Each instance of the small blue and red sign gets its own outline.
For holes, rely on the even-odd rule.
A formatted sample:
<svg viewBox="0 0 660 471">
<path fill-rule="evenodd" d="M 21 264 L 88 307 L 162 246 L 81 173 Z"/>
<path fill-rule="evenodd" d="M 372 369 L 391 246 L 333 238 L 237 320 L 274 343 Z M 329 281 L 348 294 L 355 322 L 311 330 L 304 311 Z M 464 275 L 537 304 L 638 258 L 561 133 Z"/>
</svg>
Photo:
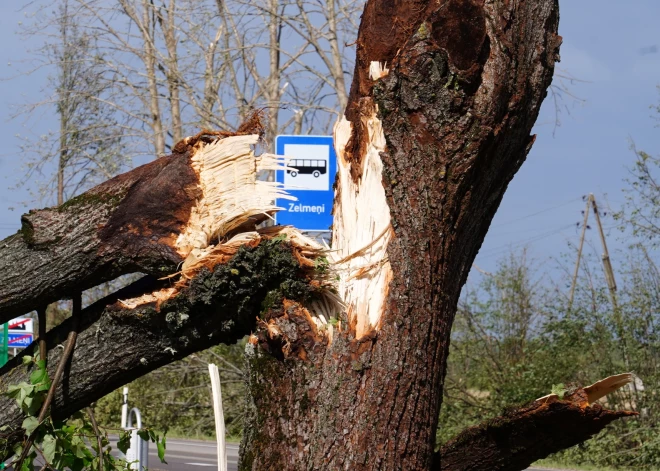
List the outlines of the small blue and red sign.
<svg viewBox="0 0 660 471">
<path fill-rule="evenodd" d="M 24 348 L 29 346 L 33 341 L 33 333 L 14 333 L 12 332 L 8 334 L 8 347 L 13 348 Z"/>
</svg>

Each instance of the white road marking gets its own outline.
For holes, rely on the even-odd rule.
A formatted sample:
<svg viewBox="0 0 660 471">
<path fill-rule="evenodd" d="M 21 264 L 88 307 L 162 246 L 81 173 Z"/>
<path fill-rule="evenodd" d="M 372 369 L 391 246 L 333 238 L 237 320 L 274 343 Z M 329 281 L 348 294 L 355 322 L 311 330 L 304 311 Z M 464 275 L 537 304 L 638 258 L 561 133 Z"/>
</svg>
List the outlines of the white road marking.
<svg viewBox="0 0 660 471">
<path fill-rule="evenodd" d="M 200 463 L 189 462 L 183 464 L 194 466 L 210 467 L 214 467 L 218 465 L 216 464 Z"/>
</svg>

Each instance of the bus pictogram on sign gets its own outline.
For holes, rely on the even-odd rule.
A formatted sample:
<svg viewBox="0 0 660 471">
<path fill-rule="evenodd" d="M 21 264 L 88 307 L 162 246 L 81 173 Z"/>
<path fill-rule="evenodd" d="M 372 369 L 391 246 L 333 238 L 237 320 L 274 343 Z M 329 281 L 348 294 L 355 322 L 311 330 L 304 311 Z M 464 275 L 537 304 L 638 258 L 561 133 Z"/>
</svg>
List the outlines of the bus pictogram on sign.
<svg viewBox="0 0 660 471">
<path fill-rule="evenodd" d="M 293 177 L 295 177 L 299 174 L 311 174 L 316 178 L 327 173 L 327 160 L 294 159 L 289 162 L 287 169 L 287 173 Z"/>
</svg>

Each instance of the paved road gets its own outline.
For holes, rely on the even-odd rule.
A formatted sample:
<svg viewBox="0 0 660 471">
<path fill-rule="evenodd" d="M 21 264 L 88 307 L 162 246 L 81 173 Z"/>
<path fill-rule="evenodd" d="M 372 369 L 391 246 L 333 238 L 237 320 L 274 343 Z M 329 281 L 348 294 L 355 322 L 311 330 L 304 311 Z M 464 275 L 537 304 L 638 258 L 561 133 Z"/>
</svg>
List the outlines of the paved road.
<svg viewBox="0 0 660 471">
<path fill-rule="evenodd" d="M 173 439 L 167 438 L 165 458 L 168 464 L 161 463 L 157 455 L 155 444 L 150 444 L 149 453 L 149 471 L 155 471 L 159 470 L 168 471 L 201 471 L 205 469 L 217 468 L 217 462 L 216 445 L 214 442 L 187 440 Z M 227 444 L 228 462 L 228 471 L 237 471 L 238 451 L 238 444 Z"/>
<path fill-rule="evenodd" d="M 166 457 L 167 465 L 160 463 L 156 453 L 156 449 L 155 445 L 151 444 L 149 458 L 149 471 L 155 471 L 161 470 L 166 471 L 202 471 L 206 469 L 210 469 L 217 468 L 216 451 L 216 444 L 212 442 L 172 439 L 168 439 L 167 444 Z M 234 444 L 227 444 L 228 460 L 228 471 L 237 471 L 238 451 L 238 445 Z M 537 468 L 531 467 L 526 471 L 558 471 L 545 468 Z"/>
<path fill-rule="evenodd" d="M 149 452 L 149 471 L 202 471 L 206 470 L 217 469 L 217 463 L 216 446 L 215 442 L 192 440 L 172 439 L 168 437 L 165 457 L 167 464 L 161 463 L 157 455 L 156 446 L 150 443 Z M 238 444 L 227 444 L 228 462 L 228 471 L 237 471 L 238 453 Z M 537 468 L 531 467 L 526 471 L 558 471 L 545 468 Z M 112 448 L 116 449 L 115 443 Z"/>
</svg>

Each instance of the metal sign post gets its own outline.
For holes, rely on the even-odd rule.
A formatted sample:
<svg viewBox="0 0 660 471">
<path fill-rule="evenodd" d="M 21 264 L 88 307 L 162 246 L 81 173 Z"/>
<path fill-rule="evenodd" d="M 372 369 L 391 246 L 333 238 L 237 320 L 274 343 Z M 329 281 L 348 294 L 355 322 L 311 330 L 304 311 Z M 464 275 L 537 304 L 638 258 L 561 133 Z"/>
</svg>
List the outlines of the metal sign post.
<svg viewBox="0 0 660 471">
<path fill-rule="evenodd" d="M 138 409 L 134 408 L 129 411 L 128 406 L 128 387 L 123 387 L 123 396 L 121 418 L 121 428 L 131 432 L 130 445 L 125 456 L 121 456 L 129 465 L 129 470 L 146 471 L 148 466 L 148 456 L 149 442 L 144 440 L 139 437 L 138 432 L 142 427 L 141 415 Z M 133 426 L 133 419 L 135 422 L 135 426 Z"/>
<path fill-rule="evenodd" d="M 146 471 L 148 466 L 148 454 L 149 442 L 139 437 L 138 432 L 142 427 L 141 414 L 137 408 L 132 408 L 128 414 L 127 422 L 125 430 L 131 430 L 131 435 L 130 446 L 126 453 L 126 460 L 129 464 L 130 469 L 138 471 Z M 135 426 L 131 425 L 133 424 L 132 418 L 135 418 Z"/>
<path fill-rule="evenodd" d="M 276 137 L 276 153 L 291 158 L 286 169 L 277 171 L 277 181 L 284 184 L 289 194 L 296 197 L 298 201 L 278 200 L 276 204 L 283 209 L 276 214 L 276 224 L 287 225 L 292 225 L 304 231 L 314 231 L 321 232 L 328 231 L 332 223 L 332 208 L 334 196 L 333 186 L 336 174 L 337 166 L 332 136 L 307 136 L 281 135 Z"/>
</svg>

